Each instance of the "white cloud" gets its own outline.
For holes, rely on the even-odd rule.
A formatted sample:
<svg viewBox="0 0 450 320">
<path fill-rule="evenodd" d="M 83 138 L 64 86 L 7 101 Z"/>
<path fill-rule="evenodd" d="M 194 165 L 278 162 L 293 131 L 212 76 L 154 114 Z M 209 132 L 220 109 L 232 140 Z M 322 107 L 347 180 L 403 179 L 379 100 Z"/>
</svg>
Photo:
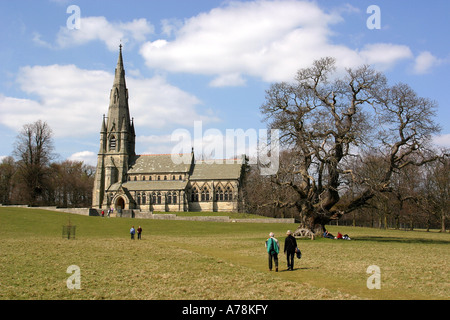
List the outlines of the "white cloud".
<svg viewBox="0 0 450 320">
<path fill-rule="evenodd" d="M 240 86 L 245 85 L 246 81 L 242 77 L 240 74 L 223 74 L 225 75 L 220 75 L 209 83 L 213 87 L 237 86 Z"/>
<path fill-rule="evenodd" d="M 87 151 L 83 151 L 75 153 L 68 157 L 68 160 L 77 161 L 81 161 L 87 164 L 94 166 L 96 166 L 97 162 L 97 154 L 93 153 L 95 152 Z"/>
<path fill-rule="evenodd" d="M 52 45 L 49 43 L 41 39 L 42 35 L 41 34 L 37 32 L 33 32 L 33 36 L 32 41 L 39 46 L 48 48 L 52 48 Z"/>
<path fill-rule="evenodd" d="M 30 98 L 19 98 L 0 95 L 0 123 L 15 130 L 19 130 L 24 124 L 33 122 L 39 119 L 48 122 L 56 137 L 80 137 L 99 132 L 101 123 L 102 115 L 107 113 L 109 102 L 109 93 L 112 86 L 114 74 L 103 71 L 81 69 L 73 65 L 52 65 L 50 66 L 29 66 L 21 68 L 17 77 L 17 81 L 21 89 Z M 130 96 L 129 103 L 131 116 L 135 118 L 135 126 L 142 129 L 151 128 L 166 128 L 175 125 L 192 125 L 194 120 L 213 121 L 218 120 L 213 116 L 199 114 L 196 108 L 202 103 L 195 96 L 167 83 L 163 77 L 145 78 L 135 78 L 128 76 L 127 81 Z"/>
<path fill-rule="evenodd" d="M 399 45 L 387 43 L 379 43 L 375 44 L 368 44 L 361 50 L 360 55 L 367 63 L 375 66 L 381 69 L 387 69 L 391 67 L 400 60 L 412 58 L 413 55 L 409 47 L 403 45 Z"/>
<path fill-rule="evenodd" d="M 122 22 L 109 22 L 104 16 L 96 17 L 86 17 L 82 16 L 80 29 L 70 29 L 65 26 L 61 27 L 57 35 L 56 44 L 61 48 L 65 48 L 88 43 L 89 41 L 99 40 L 105 43 L 108 49 L 115 52 L 120 42 L 131 44 L 144 42 L 148 36 L 154 32 L 154 27 L 147 20 L 143 18 L 124 23 Z M 35 41 L 39 42 L 39 37 Z"/>
<path fill-rule="evenodd" d="M 129 89 L 130 100 L 129 101 L 132 115 L 135 119 L 135 125 L 140 126 L 146 126 L 157 129 L 177 125 L 191 125 L 195 120 L 210 121 L 217 121 L 218 119 L 213 116 L 199 114 L 195 109 L 197 106 L 201 105 L 201 101 L 195 96 L 180 89 L 166 82 L 165 78 L 160 76 L 156 76 L 150 79 L 141 79 L 127 78 L 127 85 Z"/>
<path fill-rule="evenodd" d="M 312 61 L 324 56 L 335 56 L 339 67 L 353 67 L 366 63 L 375 64 L 381 68 L 388 68 L 403 59 L 412 58 L 411 50 L 407 46 L 382 43 L 367 45 L 360 50 L 355 50 L 343 45 L 332 43 L 332 25 L 345 22 L 341 14 L 354 12 L 355 8 L 343 5 L 342 10 L 335 10 L 327 14 L 314 2 L 288 1 L 268 1 L 230 2 L 226 5 L 188 19 L 176 30 L 174 24 L 165 23 L 165 29 L 176 37 L 172 40 L 160 39 L 142 44 L 140 52 L 149 67 L 160 68 L 174 72 L 182 72 L 214 76 L 211 86 L 245 85 L 244 76 L 258 77 L 267 82 L 292 80 L 297 69 L 312 65 Z"/>
<path fill-rule="evenodd" d="M 425 52 L 422 52 L 416 57 L 413 71 L 417 74 L 423 74 L 427 73 L 435 66 L 439 65 L 442 61 L 434 56 L 428 51 L 423 51 Z"/>
</svg>

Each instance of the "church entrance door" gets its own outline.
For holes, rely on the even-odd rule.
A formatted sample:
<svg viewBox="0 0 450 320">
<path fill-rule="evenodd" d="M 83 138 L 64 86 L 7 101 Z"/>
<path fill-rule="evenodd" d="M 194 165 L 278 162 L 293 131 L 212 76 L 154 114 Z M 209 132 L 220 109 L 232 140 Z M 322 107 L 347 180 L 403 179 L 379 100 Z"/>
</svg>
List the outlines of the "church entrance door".
<svg viewBox="0 0 450 320">
<path fill-rule="evenodd" d="M 120 212 L 121 212 L 121 210 L 125 208 L 125 202 L 123 198 L 121 197 L 120 197 L 116 200 L 116 204 L 115 206 L 117 211 Z"/>
</svg>

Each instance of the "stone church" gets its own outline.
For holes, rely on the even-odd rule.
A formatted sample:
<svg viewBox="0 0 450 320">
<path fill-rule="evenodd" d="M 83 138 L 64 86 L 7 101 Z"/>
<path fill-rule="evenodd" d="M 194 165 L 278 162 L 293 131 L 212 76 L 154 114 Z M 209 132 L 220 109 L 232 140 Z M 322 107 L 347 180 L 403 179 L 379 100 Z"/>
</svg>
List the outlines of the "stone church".
<svg viewBox="0 0 450 320">
<path fill-rule="evenodd" d="M 135 209 L 143 211 L 157 212 L 198 211 L 220 211 L 237 212 L 241 206 L 241 187 L 246 164 L 245 155 L 240 159 L 228 160 L 221 163 L 212 163 L 204 161 L 196 161 L 194 155 L 194 149 L 189 156 L 190 161 L 184 161 L 180 164 L 173 162 L 171 154 L 153 155 L 135 155 L 135 134 L 134 121 L 130 116 L 128 101 L 128 90 L 126 84 L 121 45 L 113 84 L 110 94 L 109 108 L 107 117 L 103 116 L 100 133 L 100 145 L 94 184 L 92 208 L 97 209 L 106 209 L 124 210 Z"/>
</svg>

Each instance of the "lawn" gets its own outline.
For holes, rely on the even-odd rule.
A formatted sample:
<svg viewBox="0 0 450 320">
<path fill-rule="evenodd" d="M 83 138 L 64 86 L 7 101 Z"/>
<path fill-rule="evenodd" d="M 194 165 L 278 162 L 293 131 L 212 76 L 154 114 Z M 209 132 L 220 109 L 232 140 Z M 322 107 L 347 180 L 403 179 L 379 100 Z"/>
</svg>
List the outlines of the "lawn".
<svg viewBox="0 0 450 320">
<path fill-rule="evenodd" d="M 450 235 L 434 232 L 413 232 L 329 226 L 330 233 L 347 233 L 352 237 L 352 241 L 323 239 L 297 241 L 304 255 L 301 260 L 296 259 L 295 271 L 287 271 L 284 255 L 280 254 L 280 272 L 268 272 L 264 242 L 271 230 L 283 244 L 286 229 L 295 229 L 296 224 L 231 223 L 91 217 L 39 210 L 2 207 L 0 211 L 0 299 L 200 299 L 252 299 L 423 299 L 450 299 L 449 273 L 450 269 Z M 367 289 L 367 269 L 370 265 L 376 265 L 380 268 L 381 289 Z M 72 275 L 65 272 L 71 264 L 80 267 L 81 289 L 69 290 L 65 282 Z M 70 220 L 76 227 L 76 240 L 62 239 L 62 227 Z M 128 231 L 132 225 L 143 227 L 142 240 L 130 240 Z"/>
</svg>

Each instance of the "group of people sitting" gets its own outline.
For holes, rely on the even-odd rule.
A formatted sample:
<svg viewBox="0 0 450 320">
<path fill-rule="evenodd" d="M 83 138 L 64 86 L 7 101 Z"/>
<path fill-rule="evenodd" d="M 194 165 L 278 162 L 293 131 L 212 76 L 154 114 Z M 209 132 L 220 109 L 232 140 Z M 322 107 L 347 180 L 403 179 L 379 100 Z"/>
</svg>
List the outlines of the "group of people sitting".
<svg viewBox="0 0 450 320">
<path fill-rule="evenodd" d="M 351 240 L 351 239 L 347 234 L 343 235 L 339 232 L 338 232 L 337 236 L 332 235 L 332 234 L 327 231 L 325 231 L 323 235 L 324 238 L 336 239 Z"/>
</svg>

